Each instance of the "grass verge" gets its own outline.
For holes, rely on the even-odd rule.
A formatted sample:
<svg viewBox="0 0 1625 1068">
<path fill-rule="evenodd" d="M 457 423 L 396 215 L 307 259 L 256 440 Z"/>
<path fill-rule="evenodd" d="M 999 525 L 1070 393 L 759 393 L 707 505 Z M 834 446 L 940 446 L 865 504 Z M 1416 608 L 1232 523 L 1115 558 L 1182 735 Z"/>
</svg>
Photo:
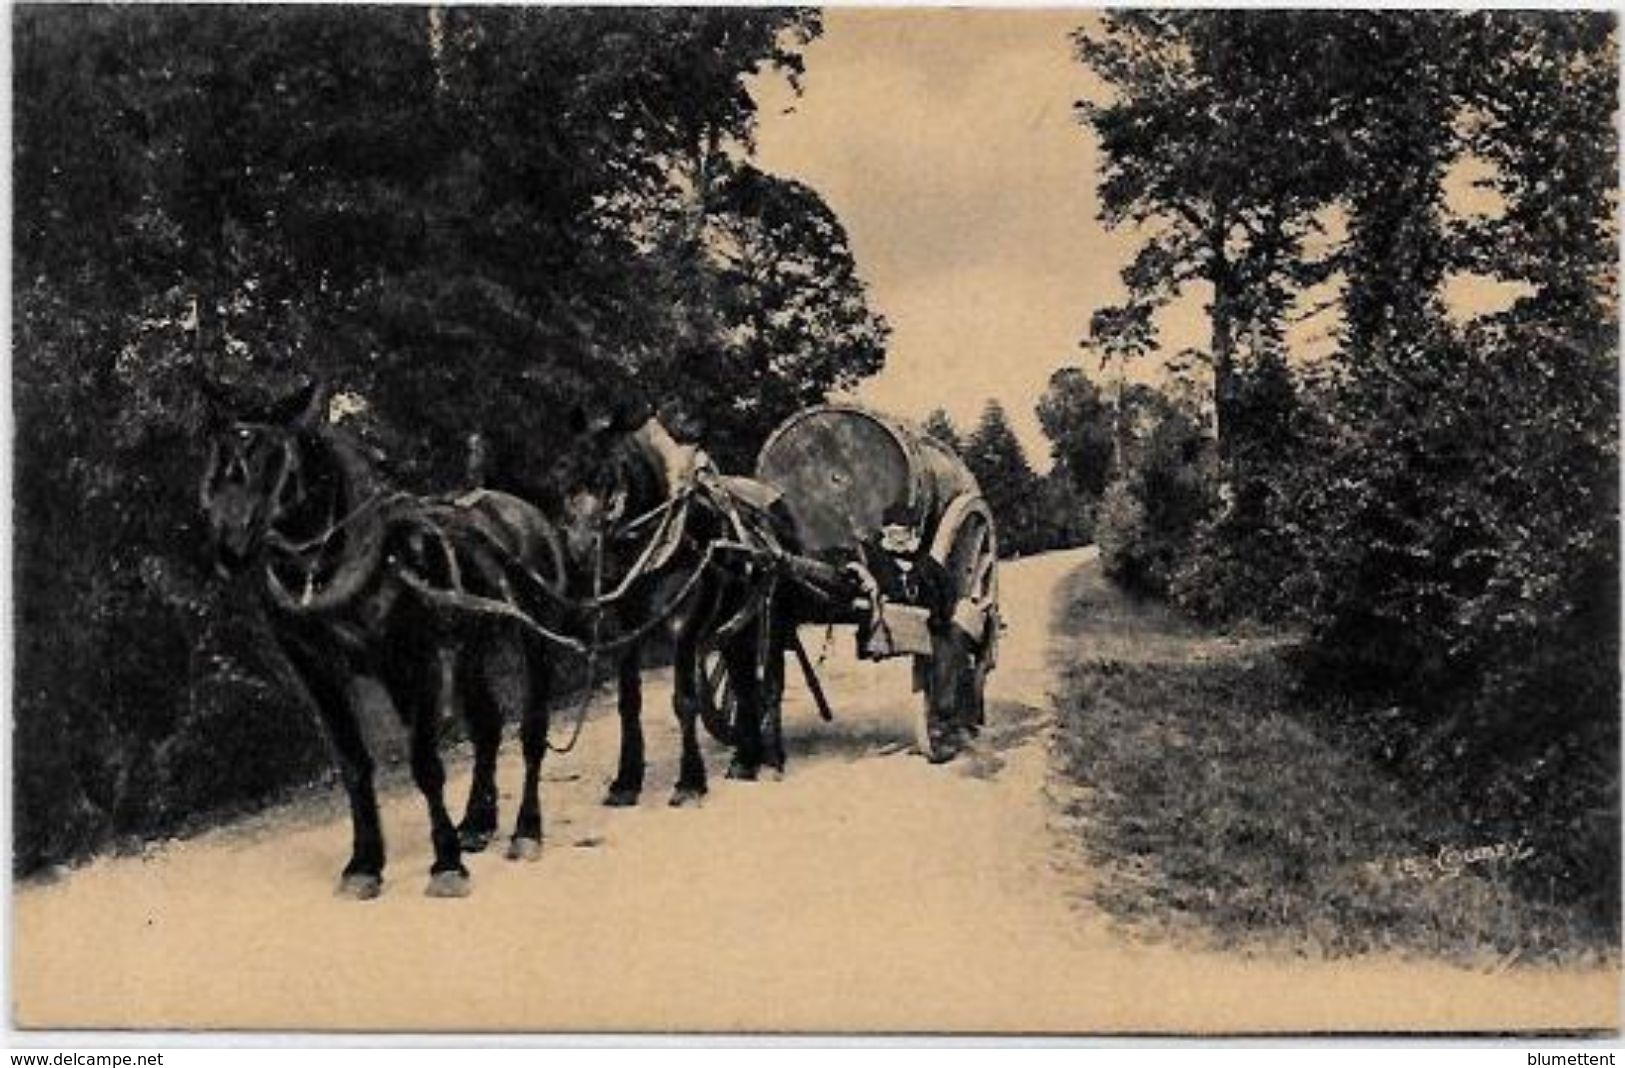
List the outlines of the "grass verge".
<svg viewBox="0 0 1625 1068">
<path fill-rule="evenodd" d="M 1292 636 L 1263 630 L 1219 635 L 1118 591 L 1092 563 L 1069 577 L 1055 625 L 1060 688 L 1055 761 L 1065 784 L 1069 833 L 1080 835 L 1094 875 L 1089 893 L 1096 905 L 1137 934 L 1227 950 L 1285 952 L 1323 959 L 1387 951 L 1498 969 L 1519 962 L 1574 964 L 1618 959 L 1614 933 L 1589 923 L 1584 910 L 1538 899 L 1514 877 L 1539 843 L 1478 840 L 1428 796 L 1426 785 L 1400 782 L 1333 723 L 1295 698 L 1287 660 Z"/>
</svg>

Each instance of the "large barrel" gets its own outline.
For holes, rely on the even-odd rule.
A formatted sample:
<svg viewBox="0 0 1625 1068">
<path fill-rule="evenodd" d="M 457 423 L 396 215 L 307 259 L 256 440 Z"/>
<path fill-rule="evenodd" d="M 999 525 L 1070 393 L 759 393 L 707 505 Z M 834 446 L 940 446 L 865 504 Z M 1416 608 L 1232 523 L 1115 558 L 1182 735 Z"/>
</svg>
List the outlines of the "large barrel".
<svg viewBox="0 0 1625 1068">
<path fill-rule="evenodd" d="M 885 513 L 896 504 L 906 508 L 927 545 L 948 502 L 963 494 L 980 495 L 975 478 L 951 449 L 903 421 L 858 406 L 837 404 L 809 408 L 787 419 L 766 441 L 757 460 L 756 477 L 781 489 L 795 517 L 804 551 L 815 552 L 854 545 L 878 530 Z"/>
</svg>

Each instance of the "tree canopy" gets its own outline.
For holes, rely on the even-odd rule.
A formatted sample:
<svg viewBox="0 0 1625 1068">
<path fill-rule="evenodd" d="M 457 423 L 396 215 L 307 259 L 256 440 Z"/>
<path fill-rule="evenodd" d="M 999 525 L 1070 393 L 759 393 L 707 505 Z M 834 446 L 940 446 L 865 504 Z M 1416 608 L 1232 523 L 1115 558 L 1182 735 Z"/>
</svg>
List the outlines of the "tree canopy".
<svg viewBox="0 0 1625 1068">
<path fill-rule="evenodd" d="M 213 396 L 246 406 L 312 377 L 325 379 L 397 483 L 416 490 L 451 487 L 465 474 L 464 441 L 475 431 L 503 447 L 502 468 L 535 479 L 561 444 L 568 405 L 634 387 L 713 418 L 708 445 L 738 465 L 788 411 L 880 369 L 887 327 L 870 309 L 840 222 L 814 190 L 755 167 L 753 78 L 801 78 L 801 49 L 821 31 L 819 14 L 806 9 L 31 5 L 14 15 L 14 289 L 19 648 L 19 862 L 66 855 L 97 831 L 150 829 L 178 810 L 256 796 L 304 768 L 318 748 L 300 717 L 233 714 L 278 696 L 256 635 L 197 573 L 194 480 Z M 242 757 L 218 779 L 197 776 L 199 748 Z"/>
<path fill-rule="evenodd" d="M 999 527 L 1000 548 L 1004 551 L 1029 551 L 1040 546 L 1039 521 L 1040 479 L 1030 466 L 1019 440 L 1011 428 L 1003 407 L 997 400 L 988 400 L 975 429 L 963 443 L 961 455 L 976 478 Z"/>
<path fill-rule="evenodd" d="M 1227 438 L 1238 353 L 1279 345 L 1281 318 L 1295 293 L 1325 276 L 1325 264 L 1304 255 L 1308 239 L 1322 229 L 1317 214 L 1332 190 L 1339 162 L 1334 139 L 1325 136 L 1336 96 L 1327 96 L 1327 78 L 1345 67 L 1322 12 L 1284 12 L 1262 19 L 1245 12 L 1132 11 L 1108 13 L 1096 29 L 1081 30 L 1074 36 L 1078 57 L 1105 82 L 1106 99 L 1079 102 L 1078 116 L 1098 137 L 1103 162 L 1099 185 L 1102 219 L 1110 227 L 1134 225 L 1148 236 L 1123 273 L 1128 303 L 1097 312 L 1091 324 L 1091 343 L 1108 354 L 1129 355 L 1146 350 L 1153 313 L 1198 281 L 1210 287 L 1210 344 L 1205 356 L 1212 368 L 1220 444 Z"/>
<path fill-rule="evenodd" d="M 927 434 L 958 452 L 963 445 L 959 431 L 946 411 L 939 407 L 929 412 L 922 424 L 922 428 Z"/>
<path fill-rule="evenodd" d="M 1054 467 L 1051 477 L 1062 477 L 1070 481 L 1078 492 L 1097 499 L 1103 492 L 1109 476 L 1116 446 L 1116 423 L 1114 406 L 1102 394 L 1099 388 L 1078 368 L 1063 368 L 1053 374 L 1038 402 L 1036 412 L 1044 432 L 1050 440 Z"/>
<path fill-rule="evenodd" d="M 1606 12 L 1114 12 L 1076 37 L 1079 57 L 1103 78 L 1110 93 L 1079 110 L 1103 151 L 1100 197 L 1106 223 L 1137 226 L 1143 242 L 1123 274 L 1128 301 L 1094 314 L 1089 344 L 1118 361 L 1159 351 L 1155 311 L 1187 286 L 1208 285 L 1218 466 L 1154 462 L 1189 450 L 1138 446 L 1102 504 L 1102 553 L 1202 615 L 1293 617 L 1307 629 L 1306 675 L 1390 761 L 1456 798 L 1474 828 L 1542 827 L 1551 849 L 1525 876 L 1593 895 L 1606 922 L 1618 925 L 1618 557 L 1617 22 Z M 1293 346 L 1294 302 L 1325 279 L 1341 321 L 1330 356 L 1314 366 Z M 1467 274 L 1511 290 L 1505 307 L 1481 313 L 1451 302 L 1449 284 Z M 1190 444 L 1190 429 L 1167 420 L 1164 445 Z M 1184 500 L 1197 507 L 1156 517 L 1155 506 Z M 1154 484 L 1135 473 L 1160 469 L 1177 475 Z"/>
</svg>

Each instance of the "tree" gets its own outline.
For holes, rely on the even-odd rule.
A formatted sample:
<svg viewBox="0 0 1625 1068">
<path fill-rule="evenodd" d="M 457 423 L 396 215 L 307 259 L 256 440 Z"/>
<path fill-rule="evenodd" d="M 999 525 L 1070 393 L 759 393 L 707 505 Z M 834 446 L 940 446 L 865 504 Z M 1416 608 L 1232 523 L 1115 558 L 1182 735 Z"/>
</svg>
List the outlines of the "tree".
<svg viewBox="0 0 1625 1068">
<path fill-rule="evenodd" d="M 1188 281 L 1211 282 L 1217 417 L 1225 483 L 1217 496 L 1191 427 L 1125 409 L 1124 475 L 1106 489 L 1097 536 L 1109 571 L 1206 614 L 1296 612 L 1309 623 L 1305 679 L 1338 701 L 1353 733 L 1439 795 L 1456 797 L 1464 823 L 1491 834 L 1513 826 L 1550 844 L 1516 876 L 1541 890 L 1589 897 L 1607 929 L 1618 929 L 1618 671 L 1617 26 L 1611 13 L 1326 12 L 1313 14 L 1138 13 L 1114 16 L 1080 40 L 1080 55 L 1106 79 L 1113 96 L 1083 110 L 1106 154 L 1100 195 L 1107 220 L 1148 224 L 1149 239 L 1125 274 L 1129 303 L 1096 314 L 1090 339 L 1107 358 L 1129 359 L 1155 348 L 1155 303 Z M 1313 376 L 1288 362 L 1282 311 L 1291 290 L 1331 269 L 1342 273 L 1343 326 L 1334 358 Z M 1462 268 L 1525 287 L 1506 311 L 1459 325 L 1448 316 L 1443 284 Z M 1446 193 L 1452 166 L 1473 161 L 1501 208 L 1478 219 L 1454 219 Z M 1300 230 L 1326 207 L 1342 213 L 1348 238 L 1311 263 Z M 1304 39 L 1259 47 L 1288 26 Z"/>
<path fill-rule="evenodd" d="M 1521 876 L 1595 898 L 1598 915 L 1617 930 L 1618 880 L 1618 453 L 1615 240 L 1617 54 L 1612 15 L 1498 13 L 1346 17 L 1351 40 L 1375 46 L 1345 113 L 1349 138 L 1346 332 L 1319 428 L 1312 425 L 1295 511 L 1313 590 L 1311 661 L 1320 680 L 1356 694 L 1367 725 L 1400 765 L 1454 792 L 1470 820 L 1486 826 L 1540 827 L 1553 846 Z M 1461 265 L 1529 287 L 1507 311 L 1460 327 L 1447 321 L 1439 287 L 1447 271 Z M 1504 210 L 1484 219 L 1455 221 L 1444 212 L 1445 165 L 1469 153 L 1489 168 L 1485 184 L 1501 194 Z"/>
<path fill-rule="evenodd" d="M 1324 72 L 1343 65 L 1326 32 L 1327 14 L 1308 12 L 1203 12 L 1139 11 L 1109 13 L 1098 26 L 1075 33 L 1076 54 L 1106 82 L 1106 100 L 1080 102 L 1079 117 L 1099 139 L 1103 161 L 1099 190 L 1102 220 L 1111 228 L 1131 224 L 1150 236 L 1123 274 L 1129 303 L 1094 316 L 1089 344 L 1109 355 L 1125 356 L 1144 350 L 1153 312 L 1196 281 L 1211 286 L 1209 362 L 1214 376 L 1213 400 L 1221 452 L 1227 448 L 1238 358 L 1251 350 L 1280 344 L 1282 317 L 1294 293 L 1324 277 L 1328 266 L 1304 256 L 1306 238 L 1320 230 L 1317 214 L 1328 202 L 1338 171 L 1337 153 L 1319 131 L 1329 119 Z"/>
<path fill-rule="evenodd" d="M 1482 184 L 1499 195 L 1506 211 L 1466 227 L 1464 260 L 1479 272 L 1522 283 L 1531 289 L 1508 310 L 1507 322 L 1538 324 L 1586 348 L 1610 346 L 1617 312 L 1617 233 L 1607 206 L 1616 199 L 1618 136 L 1611 119 L 1616 107 L 1616 17 L 1606 12 L 1499 13 L 1480 12 L 1467 19 L 1479 61 L 1466 66 L 1466 148 L 1492 168 Z"/>
<path fill-rule="evenodd" d="M 1036 413 L 1046 435 L 1050 440 L 1054 466 L 1052 477 L 1066 478 L 1084 496 L 1098 500 L 1108 480 L 1115 450 L 1116 416 L 1114 407 L 1079 368 L 1063 368 L 1052 375 L 1038 403 Z"/>
<path fill-rule="evenodd" d="M 750 168 L 757 76 L 797 77 L 819 16 L 808 10 L 101 6 L 23 9 L 15 17 L 15 324 L 18 673 L 17 859 L 24 867 L 67 857 L 105 833 L 147 833 L 208 806 L 256 799 L 321 765 L 321 741 L 291 706 L 263 635 L 201 570 L 193 478 L 215 394 L 249 405 L 312 375 L 335 386 L 405 489 L 441 489 L 464 477 L 463 441 L 476 430 L 508 443 L 507 468 L 539 477 L 564 437 L 559 412 L 668 357 L 747 338 L 753 365 L 727 363 L 694 404 L 760 393 L 773 399 L 727 428 L 740 443 L 817 385 L 849 384 L 880 366 L 885 328 L 867 309 L 839 223 L 812 191 Z M 684 269 L 715 254 L 710 238 L 725 230 L 751 253 L 752 274 Z M 770 333 L 748 331 L 759 300 Z"/>
<path fill-rule="evenodd" d="M 1336 119 L 1349 165 L 1341 182 L 1348 211 L 1348 238 L 1337 260 L 1347 279 L 1344 296 L 1345 342 L 1339 355 L 1353 361 L 1393 358 L 1392 347 L 1441 328 L 1445 318 L 1441 287 L 1452 260 L 1444 215 L 1444 176 L 1460 145 L 1453 126 L 1463 57 L 1459 19 L 1436 12 L 1369 12 L 1339 12 L 1333 32 L 1347 53 L 1362 57 L 1343 74 L 1335 90 L 1340 107 Z"/>
<path fill-rule="evenodd" d="M 706 323 L 694 327 L 670 354 L 655 355 L 639 370 L 665 394 L 689 399 L 692 409 L 705 411 L 707 447 L 726 468 L 748 469 L 767 432 L 794 412 L 822 400 L 832 390 L 849 389 L 882 367 L 889 327 L 867 304 L 866 289 L 857 272 L 844 227 L 818 194 L 805 185 L 737 163 L 715 175 L 706 209 L 704 255 L 690 265 L 710 291 Z"/>
<path fill-rule="evenodd" d="M 1038 545 L 1044 549 L 1064 549 L 1089 544 L 1093 538 L 1098 499 L 1084 495 L 1065 473 L 1053 470 L 1040 478 L 1041 502 L 1038 509 L 1036 528 Z"/>
<path fill-rule="evenodd" d="M 1137 383 L 1123 392 L 1124 445 L 1122 459 L 1101 499 L 1095 533 L 1106 575 L 1135 592 L 1164 598 L 1169 594 L 1177 572 L 1189 558 L 1198 530 L 1215 508 L 1213 442 L 1192 400 L 1174 391 L 1168 392 Z"/>
<path fill-rule="evenodd" d="M 959 433 L 951 418 L 944 409 L 939 407 L 931 411 L 922 423 L 922 429 L 930 436 L 948 446 L 956 452 L 961 452 L 963 448 Z"/>
<path fill-rule="evenodd" d="M 1029 464 L 1019 441 L 1010 427 L 1003 406 L 995 400 L 988 400 L 974 433 L 963 446 L 962 457 L 976 478 L 998 525 L 1001 551 L 1030 552 L 1040 548 L 1038 504 L 1040 500 L 1040 481 Z"/>
<path fill-rule="evenodd" d="M 1312 588 L 1298 498 L 1306 484 L 1323 477 L 1309 443 L 1324 444 L 1322 398 L 1307 386 L 1300 388 L 1280 355 L 1262 356 L 1238 376 L 1238 389 L 1232 413 L 1231 453 L 1225 490 L 1201 521 L 1185 559 L 1176 568 L 1169 586 L 1173 599 L 1187 613 L 1206 620 L 1267 620 L 1300 619 L 1310 609 Z"/>
</svg>

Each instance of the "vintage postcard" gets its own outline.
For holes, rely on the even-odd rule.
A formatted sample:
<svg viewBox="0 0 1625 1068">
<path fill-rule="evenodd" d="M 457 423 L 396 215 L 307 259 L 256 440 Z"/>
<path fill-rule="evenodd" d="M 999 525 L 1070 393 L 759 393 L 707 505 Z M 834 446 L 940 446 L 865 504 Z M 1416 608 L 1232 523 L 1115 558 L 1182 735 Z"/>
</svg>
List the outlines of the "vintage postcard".
<svg viewBox="0 0 1625 1068">
<path fill-rule="evenodd" d="M 1620 1020 L 1617 19 L 1612 11 L 1510 11 L 18 4 L 12 8 L 13 632 L 9 1013 L 17 1031 L 1135 1035 L 1616 1033 Z"/>
</svg>

